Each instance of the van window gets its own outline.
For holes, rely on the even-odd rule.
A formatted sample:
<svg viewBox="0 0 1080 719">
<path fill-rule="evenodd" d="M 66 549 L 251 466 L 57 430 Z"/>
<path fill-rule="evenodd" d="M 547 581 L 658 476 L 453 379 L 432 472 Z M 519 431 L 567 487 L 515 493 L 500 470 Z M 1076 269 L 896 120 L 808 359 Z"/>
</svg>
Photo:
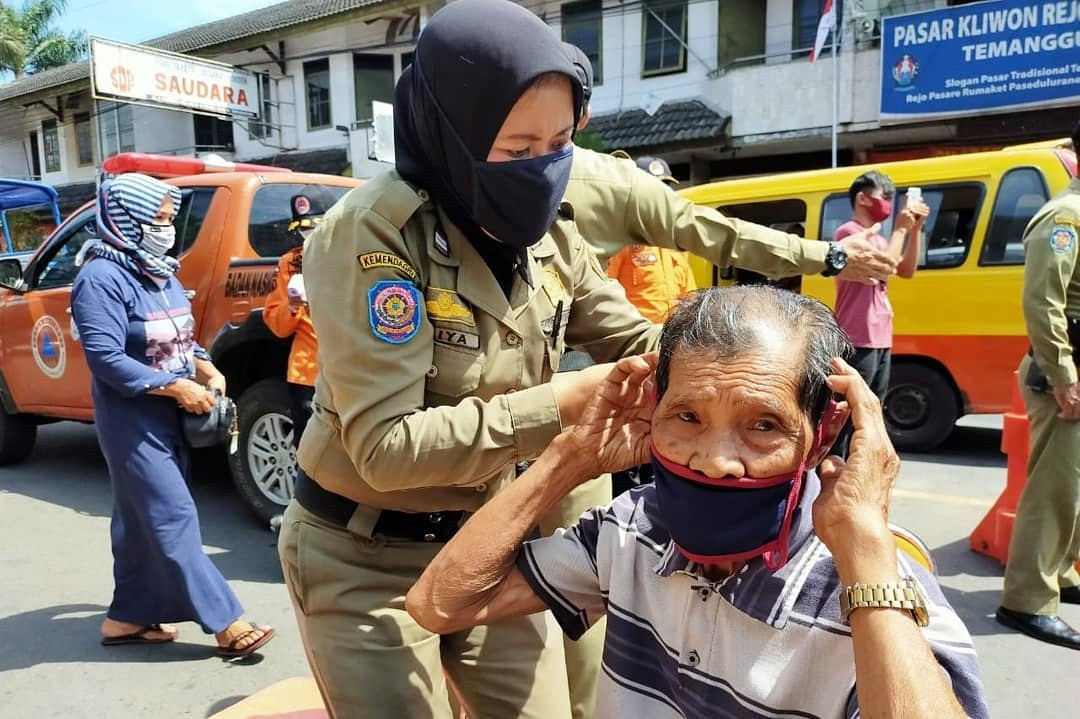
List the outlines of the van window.
<svg viewBox="0 0 1080 719">
<path fill-rule="evenodd" d="M 172 249 L 167 253 L 171 256 L 179 257 L 186 253 L 193 245 L 205 220 L 207 213 L 216 191 L 214 187 L 183 188 L 180 211 L 174 221 L 174 225 L 176 229 L 176 241 Z"/>
<path fill-rule="evenodd" d="M 1029 167 L 1010 170 L 1002 179 L 979 261 L 979 265 L 1020 265 L 1024 263 L 1023 234 L 1027 225 L 1036 212 L 1049 200 L 1049 194 L 1043 175 L 1039 170 Z"/>
<path fill-rule="evenodd" d="M 949 185 L 922 186 L 923 198 L 931 210 L 923 229 L 923 245 L 920 252 L 919 267 L 925 269 L 958 267 L 965 261 L 972 239 L 984 192 L 981 182 Z M 852 213 L 849 197 L 846 193 L 831 195 L 824 203 L 821 238 L 831 240 L 839 226 L 851 219 Z M 903 203 L 907 187 L 897 187 L 893 215 L 882 224 L 881 234 L 889 238 L 892 231 L 894 215 Z"/>
<path fill-rule="evenodd" d="M 727 216 L 762 225 L 800 236 L 805 236 L 805 224 L 807 212 L 806 203 L 800 199 L 779 200 L 728 205 L 719 207 L 720 211 Z M 797 292 L 801 291 L 801 276 L 772 280 L 761 274 L 740 268 L 725 268 L 721 274 L 722 279 L 733 279 L 739 285 L 767 284 Z"/>
<path fill-rule="evenodd" d="M 347 192 L 349 188 L 327 185 L 316 185 L 296 183 L 266 184 L 257 189 L 253 198 L 249 223 L 249 242 L 251 246 L 260 257 L 278 257 L 295 245 L 295 241 L 288 231 L 288 227 L 292 219 L 291 198 L 299 194 L 307 194 L 314 204 L 325 204 L 327 209 Z"/>
</svg>

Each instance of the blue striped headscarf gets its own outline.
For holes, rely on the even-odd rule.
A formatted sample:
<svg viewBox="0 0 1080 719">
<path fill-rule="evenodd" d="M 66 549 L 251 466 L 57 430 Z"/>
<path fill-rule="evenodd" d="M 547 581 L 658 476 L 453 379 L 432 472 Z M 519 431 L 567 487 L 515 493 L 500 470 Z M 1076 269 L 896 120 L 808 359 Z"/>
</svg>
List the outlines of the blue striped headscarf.
<svg viewBox="0 0 1080 719">
<path fill-rule="evenodd" d="M 82 253 L 89 257 L 104 257 L 120 264 L 136 274 L 145 275 L 163 285 L 179 268 L 178 260 L 168 256 L 156 257 L 142 248 L 143 231 L 140 225 L 151 224 L 166 196 L 172 196 L 174 212 L 179 212 L 183 196 L 179 189 L 146 175 L 135 173 L 127 173 L 101 183 L 97 200 L 97 225 L 100 239 L 86 244 Z"/>
</svg>

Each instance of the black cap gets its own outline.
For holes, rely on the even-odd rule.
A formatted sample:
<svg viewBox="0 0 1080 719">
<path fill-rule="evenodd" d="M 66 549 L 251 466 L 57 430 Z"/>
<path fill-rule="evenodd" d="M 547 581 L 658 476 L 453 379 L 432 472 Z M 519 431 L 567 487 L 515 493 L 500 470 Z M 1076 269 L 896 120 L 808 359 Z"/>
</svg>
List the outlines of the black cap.
<svg viewBox="0 0 1080 719">
<path fill-rule="evenodd" d="M 678 184 L 678 180 L 672 176 L 670 167 L 666 161 L 661 158 L 650 156 L 641 156 L 636 161 L 637 166 L 644 171 L 666 183 Z"/>
<path fill-rule="evenodd" d="M 585 53 L 577 46 L 568 42 L 562 42 L 570 59 L 573 64 L 583 88 L 583 98 L 586 105 L 590 102 L 593 85 L 593 70 L 591 61 Z"/>
<path fill-rule="evenodd" d="M 315 185 L 308 185 L 301 188 L 301 192 L 290 197 L 290 208 L 292 219 L 288 229 L 311 229 L 331 207 L 335 201 L 332 195 L 323 187 Z"/>
</svg>

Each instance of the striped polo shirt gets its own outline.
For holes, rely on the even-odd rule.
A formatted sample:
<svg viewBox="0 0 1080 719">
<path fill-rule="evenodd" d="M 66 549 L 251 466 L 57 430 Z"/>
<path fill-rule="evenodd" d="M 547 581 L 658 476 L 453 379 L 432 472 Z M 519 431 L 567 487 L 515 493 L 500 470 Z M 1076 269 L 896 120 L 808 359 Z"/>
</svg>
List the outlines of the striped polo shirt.
<svg viewBox="0 0 1080 719">
<path fill-rule="evenodd" d="M 651 483 L 619 496 L 612 504 L 585 513 L 576 525 L 549 537 L 525 543 L 516 563 L 535 592 L 550 608 L 566 633 L 574 640 L 605 614 L 607 623 L 601 675 L 598 680 L 595 719 L 739 718 L 796 719 L 859 717 L 850 629 L 840 616 L 838 578 L 830 553 L 813 534 L 810 508 L 821 487 L 816 475 L 809 473 L 792 528 L 790 561 L 776 573 L 767 569 L 760 558 L 749 562 L 737 573 L 717 583 L 704 578 L 699 566 L 678 553 L 657 515 L 655 490 Z M 968 715 L 975 719 L 989 716 L 971 637 L 930 573 L 900 552 L 897 557 L 901 574 L 915 577 L 926 595 L 931 621 L 923 633 Z"/>
</svg>

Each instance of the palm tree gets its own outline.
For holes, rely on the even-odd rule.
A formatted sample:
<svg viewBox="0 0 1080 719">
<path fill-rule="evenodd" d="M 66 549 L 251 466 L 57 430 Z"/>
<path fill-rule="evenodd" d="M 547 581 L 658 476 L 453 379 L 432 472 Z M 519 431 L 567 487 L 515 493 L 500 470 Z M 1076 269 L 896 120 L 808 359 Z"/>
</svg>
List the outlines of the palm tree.
<svg viewBox="0 0 1080 719">
<path fill-rule="evenodd" d="M 12 72 L 16 78 L 73 62 L 83 57 L 88 49 L 84 32 L 76 32 L 66 35 L 54 27 L 53 23 L 66 8 L 67 0 L 25 0 L 20 10 L 0 2 L 0 71 Z"/>
</svg>

